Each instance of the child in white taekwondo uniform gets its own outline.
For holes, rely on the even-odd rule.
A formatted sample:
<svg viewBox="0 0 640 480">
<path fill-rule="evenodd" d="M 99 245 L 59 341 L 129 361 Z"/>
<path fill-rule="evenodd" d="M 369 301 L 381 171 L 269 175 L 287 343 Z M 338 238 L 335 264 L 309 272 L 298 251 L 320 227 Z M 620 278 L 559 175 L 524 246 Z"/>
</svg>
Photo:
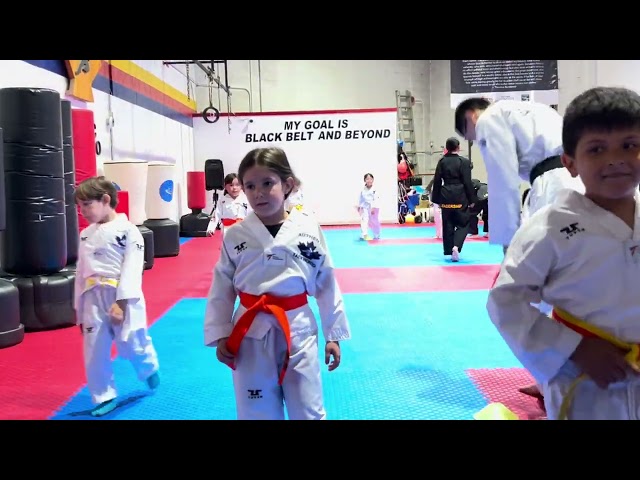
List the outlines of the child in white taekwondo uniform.
<svg viewBox="0 0 640 480">
<path fill-rule="evenodd" d="M 316 319 L 308 303 L 308 296 L 314 296 L 317 301 L 325 344 L 325 360 L 330 372 L 339 366 L 341 359 L 340 341 L 351 337 L 341 292 L 335 278 L 333 265 L 320 225 L 305 212 L 293 209 L 288 215 L 284 207 L 285 199 L 293 188 L 295 178 L 285 153 L 277 148 L 260 148 L 248 153 L 239 166 L 239 177 L 253 210 L 243 222 L 230 227 L 224 238 L 220 258 L 214 270 L 214 276 L 206 308 L 204 329 L 206 346 L 217 347 L 218 360 L 232 368 L 238 419 L 284 419 L 284 403 L 290 419 L 326 419 L 318 354 L 318 327 Z M 241 300 L 238 308 L 234 313 L 234 305 L 237 295 Z"/>
<path fill-rule="evenodd" d="M 640 382 L 638 357 L 640 338 L 640 298 L 635 287 L 640 279 L 640 198 L 637 191 L 640 180 L 640 95 L 622 88 L 593 88 L 576 97 L 566 109 L 563 127 L 563 164 L 573 177 L 580 176 L 585 186 L 585 194 L 566 189 L 553 204 L 535 213 L 516 233 L 507 252 L 496 283 L 490 292 L 487 306 L 492 321 L 516 356 L 542 386 L 548 419 L 640 419 Z M 552 317 L 547 316 L 531 304 L 542 300 L 553 307 Z"/>
<path fill-rule="evenodd" d="M 301 211 L 304 207 L 304 198 L 303 193 L 301 189 L 301 181 L 297 176 L 294 180 L 294 188 L 290 195 L 286 198 L 285 203 L 285 211 L 290 212 L 294 207 Z"/>
<path fill-rule="evenodd" d="M 435 225 L 435 238 L 440 239 L 442 238 L 443 229 L 442 228 L 442 213 L 439 205 L 433 202 L 433 191 L 434 179 L 432 179 L 427 186 L 427 190 L 429 193 L 429 197 L 431 201 L 431 207 Z M 446 154 L 446 148 L 445 151 Z"/>
<path fill-rule="evenodd" d="M 247 198 L 242 189 L 236 173 L 230 173 L 225 176 L 224 183 L 225 192 L 218 202 L 215 213 L 210 220 L 207 230 L 207 236 L 212 236 L 215 232 L 218 223 L 222 224 L 222 231 L 223 235 L 228 227 L 243 220 L 251 210 Z"/>
<path fill-rule="evenodd" d="M 373 185 L 374 177 L 372 173 L 365 173 L 364 178 L 365 184 L 360 193 L 358 201 L 357 208 L 361 221 L 361 239 L 366 240 L 370 239 L 368 232 L 369 228 L 373 230 L 374 239 L 379 239 L 381 227 L 379 217 L 379 196 Z"/>
<path fill-rule="evenodd" d="M 533 102 L 523 102 L 504 100 L 492 104 L 485 98 L 471 98 L 459 103 L 455 113 L 456 132 L 468 140 L 475 141 L 480 149 L 488 173 L 489 204 L 488 209 L 491 213 L 491 231 L 489 242 L 507 247 L 520 224 L 521 218 L 521 198 L 520 187 L 522 180 L 530 182 L 529 215 L 555 200 L 559 191 L 568 188 L 583 192 L 584 188 L 579 178 L 573 178 L 562 165 L 560 157 L 562 153 L 562 118 L 558 112 L 549 106 Z"/>
<path fill-rule="evenodd" d="M 154 389 L 159 386 L 158 361 L 157 354 L 147 331 L 147 319 L 145 299 L 142 290 L 142 277 L 144 265 L 144 240 L 138 228 L 127 219 L 126 215 L 116 213 L 117 192 L 112 182 L 101 176 L 87 179 L 80 183 L 74 194 L 82 215 L 91 224 L 81 231 L 75 283 L 74 307 L 83 336 L 83 347 L 87 386 L 96 407 L 90 412 L 94 416 L 102 416 L 117 408 L 116 393 L 111 356 L 112 345 L 115 340 L 120 356 L 131 362 L 140 380 L 147 382 L 149 388 Z"/>
</svg>

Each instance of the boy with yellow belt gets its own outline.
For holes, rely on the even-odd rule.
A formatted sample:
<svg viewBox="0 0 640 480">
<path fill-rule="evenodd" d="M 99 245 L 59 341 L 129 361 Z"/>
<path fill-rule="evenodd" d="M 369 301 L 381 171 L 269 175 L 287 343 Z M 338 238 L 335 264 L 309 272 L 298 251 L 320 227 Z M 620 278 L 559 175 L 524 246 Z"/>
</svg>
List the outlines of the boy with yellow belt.
<svg viewBox="0 0 640 480">
<path fill-rule="evenodd" d="M 542 386 L 548 419 L 640 419 L 640 377 L 637 372 L 637 346 L 640 342 L 640 297 L 636 290 L 640 274 L 640 198 L 638 191 L 640 180 L 640 95 L 627 89 L 598 87 L 585 92 L 571 102 L 563 119 L 563 164 L 573 177 L 580 176 L 585 186 L 585 194 L 572 190 L 563 191 L 555 203 L 534 214 L 516 233 L 507 251 L 497 280 L 489 295 L 488 308 L 491 319 L 517 358 Z M 532 305 L 542 301 L 555 307 L 551 318 Z"/>
</svg>

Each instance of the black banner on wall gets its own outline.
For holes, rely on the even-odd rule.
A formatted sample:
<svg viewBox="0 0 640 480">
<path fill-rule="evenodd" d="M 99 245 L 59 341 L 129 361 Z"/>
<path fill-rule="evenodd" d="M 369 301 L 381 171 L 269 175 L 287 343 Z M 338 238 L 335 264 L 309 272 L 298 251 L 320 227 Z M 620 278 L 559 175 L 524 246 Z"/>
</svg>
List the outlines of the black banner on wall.
<svg viewBox="0 0 640 480">
<path fill-rule="evenodd" d="M 550 104 L 556 104 L 558 95 L 558 60 L 450 60 L 452 108 L 466 98 L 478 95 L 487 97 L 497 100 L 506 98 L 523 101 L 530 101 L 535 100 Z"/>
</svg>

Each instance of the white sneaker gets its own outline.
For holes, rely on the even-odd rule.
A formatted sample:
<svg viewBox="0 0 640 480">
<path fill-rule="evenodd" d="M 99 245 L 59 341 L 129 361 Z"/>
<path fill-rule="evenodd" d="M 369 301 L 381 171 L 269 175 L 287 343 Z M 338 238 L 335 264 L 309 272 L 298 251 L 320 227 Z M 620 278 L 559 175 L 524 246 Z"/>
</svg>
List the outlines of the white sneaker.
<svg viewBox="0 0 640 480">
<path fill-rule="evenodd" d="M 451 258 L 452 262 L 458 262 L 459 260 L 459 254 L 458 247 L 453 247 L 452 252 Z"/>
</svg>

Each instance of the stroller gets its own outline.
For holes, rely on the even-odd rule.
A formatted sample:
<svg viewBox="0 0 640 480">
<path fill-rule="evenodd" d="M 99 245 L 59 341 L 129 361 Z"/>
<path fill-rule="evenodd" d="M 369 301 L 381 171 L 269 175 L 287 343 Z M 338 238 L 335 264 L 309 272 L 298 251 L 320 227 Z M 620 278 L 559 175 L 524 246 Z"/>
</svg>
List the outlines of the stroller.
<svg viewBox="0 0 640 480">
<path fill-rule="evenodd" d="M 421 196 L 412 189 L 408 191 L 404 182 L 400 181 L 398 183 L 398 220 L 400 224 L 406 223 L 406 218 L 409 214 L 413 216 L 415 223 L 422 223 L 422 214 L 416 216 L 416 207 L 418 206 Z"/>
</svg>

